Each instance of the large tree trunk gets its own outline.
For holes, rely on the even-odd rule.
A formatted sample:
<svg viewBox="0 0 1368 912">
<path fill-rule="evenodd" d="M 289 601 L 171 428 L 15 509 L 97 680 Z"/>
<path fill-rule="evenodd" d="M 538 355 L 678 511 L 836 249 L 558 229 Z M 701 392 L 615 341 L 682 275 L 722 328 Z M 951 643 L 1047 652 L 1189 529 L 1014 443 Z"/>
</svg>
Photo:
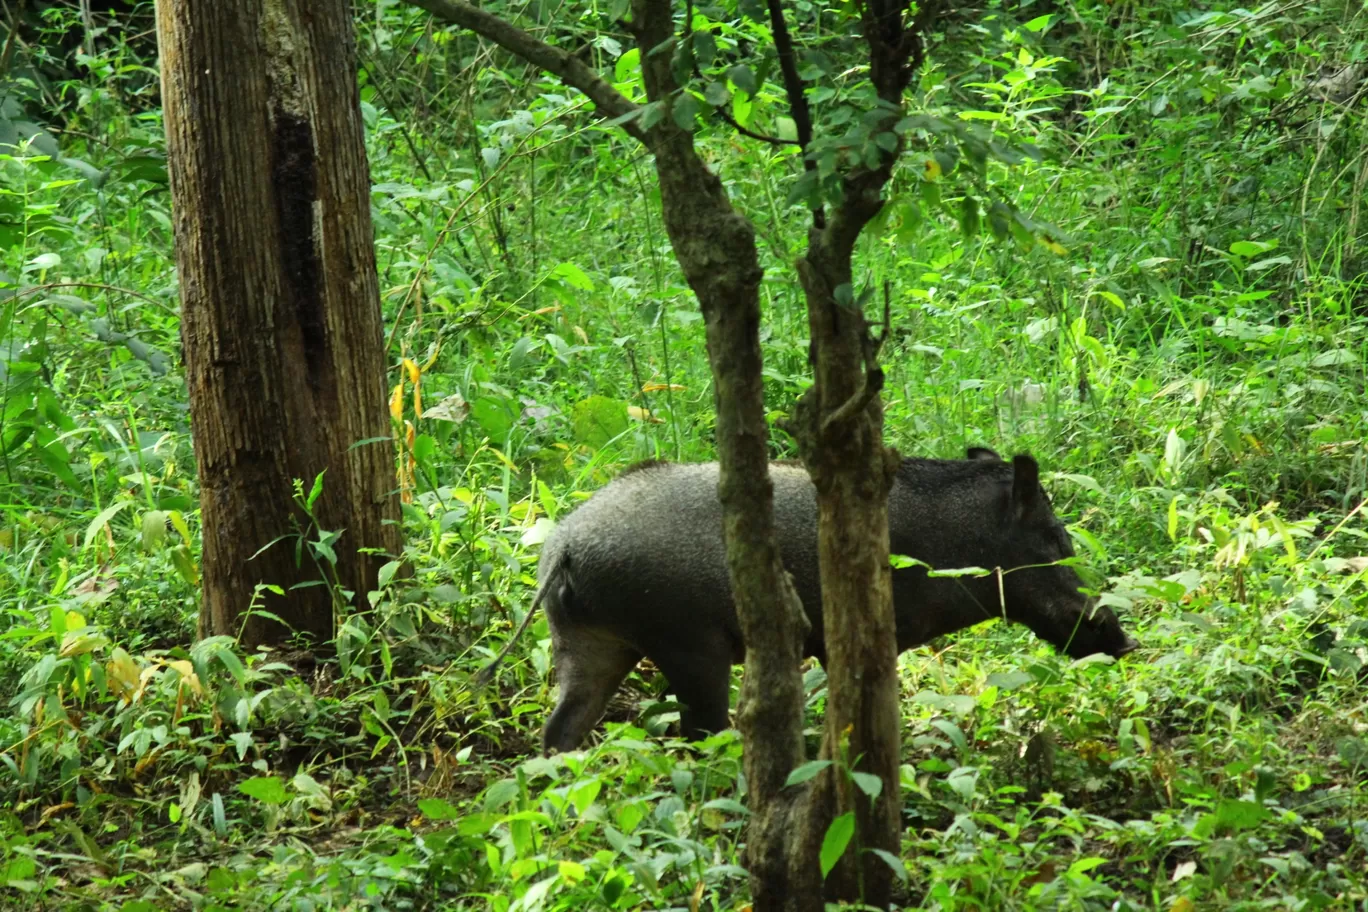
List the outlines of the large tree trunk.
<svg viewBox="0 0 1368 912">
<path fill-rule="evenodd" d="M 243 634 L 246 644 L 281 642 L 289 631 L 263 616 L 241 620 L 261 582 L 288 590 L 262 604 L 291 627 L 319 641 L 332 637 L 335 607 L 330 586 L 289 587 L 325 577 L 305 548 L 301 566 L 293 541 L 272 542 L 308 525 L 292 502 L 292 482 L 300 478 L 307 488 L 324 469 L 324 492 L 313 510 L 323 530 L 338 531 L 336 582 L 362 599 L 373 586 L 382 557 L 357 552 L 362 547 L 397 553 L 401 547 L 398 500 L 393 494 L 393 450 L 385 399 L 384 350 L 369 201 L 370 186 L 356 86 L 352 24 L 347 0 L 157 0 L 157 22 L 182 308 L 182 337 L 202 506 L 204 586 L 201 629 L 208 634 Z"/>
</svg>

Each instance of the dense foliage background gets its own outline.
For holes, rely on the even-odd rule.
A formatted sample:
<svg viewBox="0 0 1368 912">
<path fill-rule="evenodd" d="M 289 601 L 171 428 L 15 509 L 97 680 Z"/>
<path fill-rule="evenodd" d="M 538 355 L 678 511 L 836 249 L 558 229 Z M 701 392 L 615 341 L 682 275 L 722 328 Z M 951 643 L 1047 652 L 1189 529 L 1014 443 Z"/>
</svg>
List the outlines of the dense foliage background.
<svg viewBox="0 0 1368 912">
<path fill-rule="evenodd" d="M 701 324 L 661 228 L 649 160 L 557 83 L 400 3 L 356 7 L 380 270 L 413 576 L 372 595 L 375 612 L 343 619 L 334 654 L 271 659 L 219 638 L 196 642 L 197 494 L 177 336 L 177 300 L 150 4 L 33 4 L 6 12 L 0 71 L 0 633 L 0 900 L 6 908 L 199 908 L 744 909 L 745 875 L 737 865 L 744 796 L 734 732 L 689 753 L 659 739 L 671 716 L 650 709 L 664 682 L 643 667 L 593 750 L 545 761 L 532 755 L 552 695 L 545 623 L 539 618 L 494 692 L 472 693 L 468 681 L 526 610 L 547 525 L 636 458 L 709 459 L 712 412 Z M 947 158 L 910 151 L 882 226 L 861 245 L 862 282 L 894 289 L 894 337 L 885 350 L 890 441 L 908 453 L 954 457 L 972 444 L 1035 453 L 1099 588 L 1145 647 L 1120 663 L 1066 660 L 1019 628 L 992 623 L 903 656 L 907 907 L 932 909 L 1368 908 L 1368 616 L 1366 274 L 1368 11 L 1355 2 L 999 1 L 945 19 L 913 95 L 920 111 L 971 121 L 1043 153 L 974 185 Z M 699 135 L 779 276 L 802 248 L 807 221 L 792 149 L 754 142 L 705 112 L 714 103 L 761 132 L 784 133 L 782 91 L 753 59 L 754 86 L 700 101 Z M 592 61 L 639 97 L 635 51 L 598 4 L 490 6 Z M 796 287 L 767 284 L 766 397 L 778 420 L 805 386 L 807 322 Z M 826 100 L 848 90 L 847 39 L 804 0 L 804 76 Z M 746 58 L 754 22 L 701 6 L 693 21 L 726 54 Z M 994 223 L 993 199 L 1009 201 L 1054 232 L 1032 247 Z M 822 671 L 808 671 L 814 721 L 823 708 Z"/>
</svg>

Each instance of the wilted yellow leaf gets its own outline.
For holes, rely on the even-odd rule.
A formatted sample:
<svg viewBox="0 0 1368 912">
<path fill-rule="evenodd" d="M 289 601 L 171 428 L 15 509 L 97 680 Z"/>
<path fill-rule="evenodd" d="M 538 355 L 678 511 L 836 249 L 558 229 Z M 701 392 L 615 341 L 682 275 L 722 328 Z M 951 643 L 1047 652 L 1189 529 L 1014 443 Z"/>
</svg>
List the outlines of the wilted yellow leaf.
<svg viewBox="0 0 1368 912">
<path fill-rule="evenodd" d="M 407 375 L 410 382 L 415 384 L 419 383 L 420 373 L 418 368 L 414 361 L 408 358 L 403 358 L 401 363 L 403 368 Z"/>
<path fill-rule="evenodd" d="M 106 679 L 111 690 L 117 698 L 125 699 L 131 702 L 139 690 L 140 676 L 139 666 L 125 650 L 119 647 L 115 647 L 106 666 Z"/>
<path fill-rule="evenodd" d="M 203 688 L 190 662 L 186 660 L 172 660 L 167 662 L 168 666 L 177 672 L 181 678 L 181 685 L 187 687 L 197 695 L 203 695 Z"/>
<path fill-rule="evenodd" d="M 389 406 L 391 415 L 396 421 L 401 418 L 403 409 L 404 383 L 401 381 L 394 389 L 391 396 Z"/>
<path fill-rule="evenodd" d="M 677 391 L 685 391 L 686 387 L 679 384 L 668 384 L 653 382 L 642 385 L 641 392 L 646 393 L 666 390 Z"/>
</svg>

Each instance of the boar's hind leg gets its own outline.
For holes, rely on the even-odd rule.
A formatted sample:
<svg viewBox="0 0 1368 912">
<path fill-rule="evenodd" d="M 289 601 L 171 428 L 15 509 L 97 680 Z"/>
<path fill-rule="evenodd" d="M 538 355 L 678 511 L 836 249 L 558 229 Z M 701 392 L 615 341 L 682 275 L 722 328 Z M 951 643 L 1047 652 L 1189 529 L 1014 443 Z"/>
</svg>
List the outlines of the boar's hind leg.
<svg viewBox="0 0 1368 912">
<path fill-rule="evenodd" d="M 574 750 L 598 721 L 623 680 L 641 658 L 641 654 L 616 638 L 590 628 L 577 627 L 567 631 L 554 631 L 554 660 L 560 687 L 559 701 L 543 731 L 543 750 L 545 754 Z"/>
<path fill-rule="evenodd" d="M 669 680 L 671 692 L 683 706 L 680 715 L 681 736 L 687 740 L 696 740 L 729 727 L 730 672 L 732 663 L 732 649 L 724 637 L 718 636 L 691 642 L 676 642 L 650 656 Z"/>
</svg>

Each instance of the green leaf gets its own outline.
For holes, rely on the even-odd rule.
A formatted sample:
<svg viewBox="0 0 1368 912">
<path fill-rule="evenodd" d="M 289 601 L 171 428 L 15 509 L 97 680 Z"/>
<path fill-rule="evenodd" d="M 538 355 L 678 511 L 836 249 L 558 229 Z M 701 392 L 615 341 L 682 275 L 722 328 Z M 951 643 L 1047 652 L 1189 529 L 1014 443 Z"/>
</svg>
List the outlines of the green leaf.
<svg viewBox="0 0 1368 912">
<path fill-rule="evenodd" d="M 83 543 L 83 549 L 90 547 L 95 537 L 106 524 L 118 513 L 131 505 L 133 501 L 121 501 L 104 509 L 88 524 Z"/>
<path fill-rule="evenodd" d="M 682 92 L 674 99 L 671 109 L 671 114 L 676 125 L 682 130 L 693 132 L 696 127 L 696 119 L 701 107 L 696 98 L 688 92 Z"/>
<path fill-rule="evenodd" d="M 162 511 L 153 510 L 145 513 L 141 521 L 141 538 L 144 549 L 150 552 L 154 551 L 164 543 L 167 537 L 166 523 L 168 515 Z"/>
<path fill-rule="evenodd" d="M 591 779 L 580 783 L 569 790 L 568 797 L 578 814 L 582 817 L 593 803 L 600 793 L 602 788 L 602 782 L 598 779 Z"/>
<path fill-rule="evenodd" d="M 312 488 L 306 500 L 306 509 L 311 510 L 323 490 L 323 481 L 326 469 L 318 474 L 314 480 Z"/>
<path fill-rule="evenodd" d="M 1036 679 L 1028 673 L 1020 671 L 1012 672 L 1001 672 L 990 674 L 985 681 L 988 686 L 995 686 L 1003 690 L 1011 690 L 1031 683 Z"/>
<path fill-rule="evenodd" d="M 520 789 L 518 783 L 515 779 L 502 779 L 490 786 L 485 794 L 484 807 L 485 811 L 494 811 L 513 801 L 519 795 Z"/>
<path fill-rule="evenodd" d="M 857 787 L 872 800 L 877 799 L 883 789 L 883 781 L 876 775 L 862 772 L 852 771 L 850 775 Z"/>
<path fill-rule="evenodd" d="M 402 565 L 402 561 L 394 560 L 385 563 L 379 570 L 377 576 L 377 586 L 382 589 L 390 583 L 398 570 Z"/>
<path fill-rule="evenodd" d="M 1049 26 L 1054 17 L 1054 14 L 1045 14 L 1030 20 L 1023 25 L 1029 31 L 1038 33 L 1046 30 Z"/>
<path fill-rule="evenodd" d="M 417 802 L 419 810 L 424 816 L 432 820 L 442 821 L 459 819 L 462 811 L 443 799 L 439 798 L 424 798 Z"/>
<path fill-rule="evenodd" d="M 790 773 L 785 782 L 786 787 L 802 783 L 811 779 L 824 769 L 833 764 L 831 760 L 814 760 L 805 763 L 797 767 Z"/>
<path fill-rule="evenodd" d="M 712 799 L 701 806 L 705 809 L 710 809 L 743 815 L 747 815 L 750 813 L 749 809 L 739 802 L 733 799 L 723 799 Z"/>
<path fill-rule="evenodd" d="M 615 82 L 622 83 L 639 80 L 640 48 L 633 47 L 624 53 L 617 59 L 614 69 Z"/>
<path fill-rule="evenodd" d="M 966 239 L 971 239 L 979 233 L 980 218 L 978 200 L 970 195 L 965 195 L 961 201 L 959 220 L 961 231 Z"/>
<path fill-rule="evenodd" d="M 285 803 L 288 799 L 284 784 L 278 777 L 256 777 L 242 782 L 237 785 L 239 791 L 266 804 L 277 805 Z"/>
<path fill-rule="evenodd" d="M 694 59 L 699 69 L 705 69 L 711 65 L 717 53 L 717 47 L 716 40 L 710 31 L 700 30 L 692 33 Z"/>
<path fill-rule="evenodd" d="M 601 449 L 618 436 L 626 432 L 630 426 L 626 402 L 602 396 L 591 396 L 575 404 L 572 409 L 571 422 L 576 441 L 595 450 Z"/>
<path fill-rule="evenodd" d="M 723 82 L 718 81 L 709 83 L 704 93 L 706 102 L 714 107 L 721 107 L 729 103 L 731 99 L 731 93 Z"/>
<path fill-rule="evenodd" d="M 1093 856 L 1080 859 L 1071 864 L 1068 870 L 1068 875 L 1073 876 L 1085 874 L 1090 871 L 1107 863 L 1107 859 L 1099 857 Z"/>
<path fill-rule="evenodd" d="M 856 820 L 854 812 L 847 812 L 834 819 L 829 826 L 824 836 L 820 852 L 820 869 L 824 880 L 844 853 L 854 833 Z"/>
<path fill-rule="evenodd" d="M 491 396 L 479 399 L 470 404 L 470 413 L 489 437 L 500 445 L 505 441 L 517 418 L 508 400 L 503 397 Z"/>
<path fill-rule="evenodd" d="M 1274 249 L 1280 244 L 1277 240 L 1260 242 L 1256 241 L 1239 241 L 1232 243 L 1229 249 L 1231 253 L 1246 258 L 1258 255 Z"/>
<path fill-rule="evenodd" d="M 573 263 L 563 262 L 556 266 L 551 272 L 552 277 L 556 278 L 575 289 L 588 292 L 593 292 L 595 288 L 594 284 L 587 274 L 579 267 Z"/>
<path fill-rule="evenodd" d="M 757 88 L 755 75 L 751 68 L 745 65 L 737 65 L 727 69 L 726 76 L 737 89 L 750 97 L 754 96 Z"/>
<path fill-rule="evenodd" d="M 905 866 L 902 860 L 888 851 L 880 849 L 870 849 L 871 852 L 881 859 L 892 869 L 894 873 L 903 884 L 909 883 L 909 875 Z"/>
</svg>

